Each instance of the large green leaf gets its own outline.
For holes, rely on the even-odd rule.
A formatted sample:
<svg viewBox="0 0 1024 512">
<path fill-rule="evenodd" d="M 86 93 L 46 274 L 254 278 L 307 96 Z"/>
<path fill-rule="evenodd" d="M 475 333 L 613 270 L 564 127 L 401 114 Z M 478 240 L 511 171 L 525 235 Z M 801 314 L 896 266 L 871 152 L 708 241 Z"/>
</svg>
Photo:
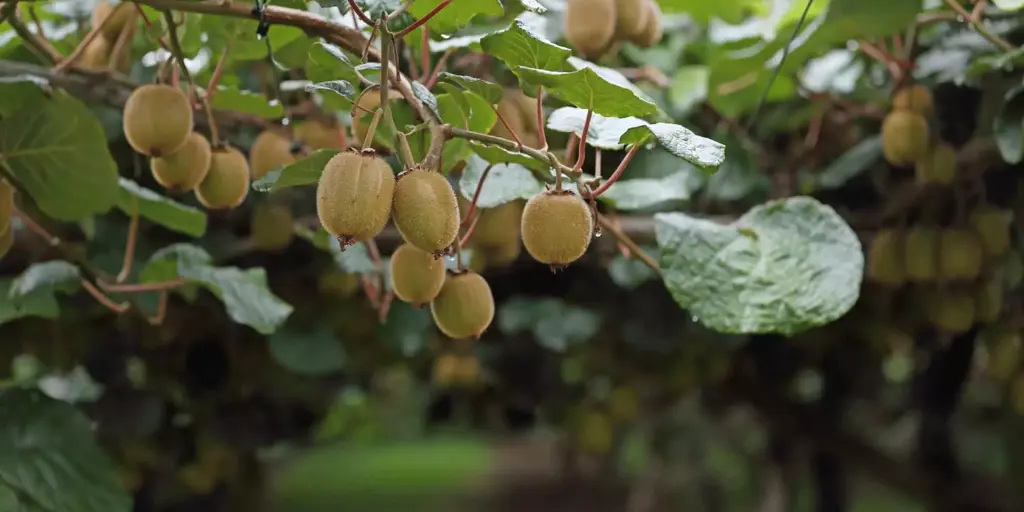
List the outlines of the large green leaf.
<svg viewBox="0 0 1024 512">
<path fill-rule="evenodd" d="M 502 147 L 480 143 L 475 141 L 470 141 L 470 148 L 478 156 L 488 163 L 501 164 L 516 164 L 531 169 L 542 172 L 550 172 L 550 164 L 545 162 L 538 161 L 532 157 L 517 151 L 510 151 Z"/>
<path fill-rule="evenodd" d="M 450 33 L 466 25 L 473 19 L 479 16 L 489 16 L 498 17 L 504 14 L 503 6 L 499 0 L 453 0 L 426 23 L 428 27 L 441 33 Z M 443 2 L 443 0 L 418 0 L 409 6 L 408 11 L 417 18 L 422 18 Z"/>
<path fill-rule="evenodd" d="M 268 118 L 277 118 L 284 116 L 284 107 L 280 102 L 272 101 L 261 93 L 230 87 L 219 86 L 216 91 L 210 104 L 213 108 L 233 111 Z"/>
<path fill-rule="evenodd" d="M 199 237 L 206 233 L 207 217 L 205 213 L 193 207 L 179 203 L 173 200 L 141 186 L 135 182 L 126 178 L 120 178 L 121 191 L 117 207 L 127 215 L 132 215 L 136 210 L 140 216 L 174 231 L 195 237 Z"/>
<path fill-rule="evenodd" d="M 93 438 L 93 430 L 90 420 L 70 404 L 53 399 L 36 390 L 13 388 L 0 393 L 0 473 L 0 487 L 10 490 L 16 497 L 19 507 L 5 510 L 32 512 L 129 512 L 132 508 L 132 500 L 123 486 L 109 459 Z"/>
<path fill-rule="evenodd" d="M 321 227 L 315 230 L 305 229 L 300 229 L 295 232 L 299 237 L 308 241 L 318 248 L 332 255 L 339 269 L 349 274 L 374 274 L 378 273 L 378 268 L 370 256 L 367 246 L 360 242 L 347 247 L 342 251 L 340 242 Z"/>
<path fill-rule="evenodd" d="M 544 184 L 536 179 L 529 169 L 517 164 L 495 164 L 484 182 L 476 204 L 481 208 L 490 208 L 519 199 L 527 199 L 545 190 Z M 473 155 L 467 159 L 467 163 L 459 182 L 461 193 L 466 200 L 471 200 L 479 184 L 484 172 L 489 164 L 477 155 Z"/>
<path fill-rule="evenodd" d="M 282 168 L 271 172 L 251 185 L 253 189 L 262 192 L 272 192 L 291 187 L 311 185 L 318 183 L 326 165 L 331 158 L 338 154 L 339 150 L 327 149 L 321 149 Z"/>
<path fill-rule="evenodd" d="M 492 82 L 477 78 L 468 76 L 443 72 L 439 74 L 439 78 L 442 82 L 446 82 L 460 86 L 466 90 L 473 92 L 484 98 L 491 105 L 498 103 L 502 99 L 504 92 L 501 86 Z"/>
<path fill-rule="evenodd" d="M 523 66 L 514 69 L 521 79 L 528 84 L 544 86 L 552 95 L 575 106 L 586 109 L 592 108 L 595 113 L 611 117 L 644 116 L 652 115 L 658 112 L 657 106 L 649 100 L 640 97 L 628 88 L 612 83 L 590 68 L 585 68 L 569 72 L 555 71 Z"/>
<path fill-rule="evenodd" d="M 7 295 L 8 299 L 16 301 L 26 298 L 34 294 L 46 291 L 52 294 L 53 292 L 72 293 L 80 287 L 81 276 L 78 268 L 69 262 L 61 260 L 52 260 L 31 265 L 13 280 Z"/>
<path fill-rule="evenodd" d="M 479 40 L 484 52 L 502 61 L 513 71 L 522 66 L 553 71 L 561 71 L 567 69 L 567 60 L 572 53 L 570 49 L 554 44 L 531 30 L 525 23 L 517 19 L 511 26 Z"/>
<path fill-rule="evenodd" d="M 834 321 L 848 312 L 858 299 L 864 266 L 862 247 L 855 233 L 832 208 L 806 196 L 770 202 L 754 208 L 730 226 L 677 213 L 655 215 L 657 241 L 661 252 L 663 278 L 668 289 L 678 303 L 706 326 L 720 332 L 733 334 L 776 333 L 791 335 Z"/>
<path fill-rule="evenodd" d="M 53 319 L 59 318 L 60 312 L 60 307 L 55 294 L 55 289 L 49 287 L 38 288 L 27 294 L 21 294 L 16 298 L 6 296 L 11 289 L 15 279 L 0 279 L 0 324 L 10 322 L 21 318 L 34 317 Z"/>
<path fill-rule="evenodd" d="M 302 329 L 287 327 L 273 334 L 268 340 L 270 353 L 278 364 L 287 369 L 298 374 L 316 377 L 332 374 L 344 368 L 346 356 L 342 345 L 330 329 L 322 325 L 318 325 L 310 329 Z"/>
<path fill-rule="evenodd" d="M 106 212 L 116 204 L 119 192 L 117 166 L 108 149 L 104 132 L 99 122 L 84 104 L 62 91 L 54 91 L 49 97 L 33 96 L 18 109 L 0 119 L 0 161 L 47 215 L 59 220 L 75 220 Z"/>
<path fill-rule="evenodd" d="M 617 210 L 627 211 L 645 209 L 662 204 L 674 201 L 688 201 L 703 183 L 699 176 L 688 172 L 678 172 L 678 173 L 660 178 L 644 178 L 620 180 L 615 183 L 598 198 L 609 204 Z"/>
</svg>

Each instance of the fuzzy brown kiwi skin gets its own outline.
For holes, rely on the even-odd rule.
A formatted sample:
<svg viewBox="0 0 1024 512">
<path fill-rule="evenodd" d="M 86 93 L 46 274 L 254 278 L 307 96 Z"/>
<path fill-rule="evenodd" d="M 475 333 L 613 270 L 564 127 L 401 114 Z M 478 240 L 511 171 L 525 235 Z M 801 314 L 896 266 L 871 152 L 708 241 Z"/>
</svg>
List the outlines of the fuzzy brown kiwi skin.
<svg viewBox="0 0 1024 512">
<path fill-rule="evenodd" d="M 176 193 L 181 193 L 194 190 L 205 178 L 210 168 L 212 156 L 212 149 L 208 140 L 201 134 L 197 132 L 192 132 L 184 145 L 176 151 L 165 157 L 155 157 L 150 159 L 151 171 L 155 180 L 163 187 L 169 191 Z"/>
<path fill-rule="evenodd" d="M 477 339 L 490 325 L 494 318 L 495 306 L 492 292 L 486 280 L 476 272 L 463 271 L 456 273 L 448 273 L 441 291 L 431 303 L 431 313 L 436 325 L 447 336 L 453 339 Z"/>
<path fill-rule="evenodd" d="M 392 255 L 390 262 L 390 276 L 392 287 L 396 297 L 416 308 L 420 308 L 434 300 L 440 292 L 446 278 L 446 272 L 444 261 L 410 244 L 402 244 Z"/>
<path fill-rule="evenodd" d="M 100 70 L 104 69 L 108 66 L 112 49 L 111 43 L 105 37 L 95 37 L 85 48 L 80 58 L 77 62 L 79 67 L 92 70 Z"/>
<path fill-rule="evenodd" d="M 643 30 L 638 34 L 629 40 L 640 47 L 651 47 L 658 44 L 661 40 L 663 36 L 662 17 L 661 9 L 656 0 L 647 0 L 645 6 L 647 11 Z"/>
<path fill-rule="evenodd" d="M 394 175 L 389 165 L 371 151 L 348 151 L 337 154 L 326 165 L 317 187 L 317 213 L 324 228 L 339 240 L 343 248 L 356 242 L 367 241 L 378 235 L 384 228 L 389 218 L 396 185 Z"/>
<path fill-rule="evenodd" d="M 551 266 L 553 270 L 566 266 L 581 258 L 589 247 L 593 235 L 594 221 L 590 207 L 577 195 L 569 191 L 547 191 L 532 197 L 527 203 L 523 211 L 520 229 L 524 246 L 529 254 L 537 261 Z"/>
<path fill-rule="evenodd" d="M 427 252 L 440 256 L 456 241 L 461 221 L 457 196 L 447 178 L 440 173 L 420 168 L 413 168 L 400 176 L 396 185 L 392 212 L 395 225 L 405 241 Z"/>
<path fill-rule="evenodd" d="M 930 129 L 927 121 L 923 116 L 909 111 L 897 110 L 890 112 L 883 121 L 881 131 L 883 153 L 887 161 L 894 166 L 901 167 L 909 166 L 927 156 L 930 146 Z"/>
<path fill-rule="evenodd" d="M 934 100 L 931 91 L 927 88 L 919 84 L 915 84 L 900 89 L 893 95 L 893 109 L 909 111 L 928 117 L 934 113 Z"/>
<path fill-rule="evenodd" d="M 293 144 L 290 138 L 284 134 L 272 129 L 268 129 L 261 132 L 254 140 L 250 150 L 250 158 L 249 163 L 252 175 L 252 180 L 259 180 L 267 174 L 272 171 L 295 162 L 296 158 L 292 151 Z"/>
<path fill-rule="evenodd" d="M 254 247 L 260 250 L 272 252 L 284 250 L 290 245 L 294 237 L 294 221 L 292 213 L 286 206 L 279 204 L 262 204 L 252 211 L 250 234 Z"/>
<path fill-rule="evenodd" d="M 171 154 L 184 144 L 193 130 L 193 112 L 189 100 L 180 89 L 168 85 L 156 84 L 148 84 L 135 89 L 129 97 L 124 107 L 123 124 L 123 131 L 129 143 L 136 151 L 151 157 L 157 157 Z"/>
<path fill-rule="evenodd" d="M 613 40 L 615 31 L 616 15 L 615 0 L 568 0 L 566 4 L 564 31 L 565 37 L 569 44 L 585 57 L 589 59 L 599 58 L 609 47 Z"/>
<path fill-rule="evenodd" d="M 210 210 L 227 210 L 235 208 L 243 203 L 246 198 L 250 184 L 250 171 L 244 154 L 236 148 L 231 147 L 213 148 L 210 168 L 205 178 L 195 189 L 196 196 L 200 203 Z"/>
<path fill-rule="evenodd" d="M 641 36 L 647 25 L 647 21 L 651 11 L 646 4 L 647 0 L 616 0 L 616 7 L 617 17 L 615 31 L 615 39 L 626 40 Z"/>
</svg>

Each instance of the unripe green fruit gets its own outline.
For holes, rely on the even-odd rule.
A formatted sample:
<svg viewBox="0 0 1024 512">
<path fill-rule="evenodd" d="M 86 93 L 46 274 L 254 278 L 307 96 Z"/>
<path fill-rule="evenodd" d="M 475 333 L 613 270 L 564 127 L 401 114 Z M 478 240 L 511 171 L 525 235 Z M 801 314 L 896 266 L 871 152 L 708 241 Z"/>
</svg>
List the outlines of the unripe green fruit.
<svg viewBox="0 0 1024 512">
<path fill-rule="evenodd" d="M 939 262 L 939 273 L 945 280 L 961 280 L 968 281 L 976 279 L 980 275 L 984 261 L 984 254 L 981 240 L 976 234 L 969 230 L 963 229 L 949 229 L 943 231 L 940 239 Z"/>
<path fill-rule="evenodd" d="M 126 102 L 123 115 L 123 131 L 130 145 L 138 152 L 151 157 L 158 157 L 171 154 L 185 144 L 193 127 L 193 113 L 189 100 L 180 89 L 168 85 L 150 84 L 135 89 Z"/>
<path fill-rule="evenodd" d="M 395 226 L 405 241 L 424 251 L 437 255 L 441 253 L 455 242 L 458 235 L 461 221 L 457 197 L 448 180 L 440 173 L 417 168 L 408 172 L 399 178 L 394 192 L 393 213 Z"/>
<path fill-rule="evenodd" d="M 607 453 L 612 447 L 614 436 L 614 429 L 613 424 L 609 416 L 598 411 L 589 411 L 584 413 L 580 419 L 578 438 L 578 446 L 583 452 L 591 454 L 599 455 Z"/>
<path fill-rule="evenodd" d="M 623 423 L 635 420 L 639 414 L 639 399 L 635 390 L 629 387 L 623 387 L 614 388 L 610 393 L 607 400 L 609 415 L 615 421 Z"/>
<path fill-rule="evenodd" d="M 932 281 L 938 277 L 938 255 L 940 239 L 940 231 L 931 227 L 915 226 L 906 232 L 904 242 L 904 257 L 906 274 L 909 281 L 920 283 Z"/>
<path fill-rule="evenodd" d="M 992 323 L 998 320 L 1002 312 L 1003 306 L 1004 292 L 1003 287 L 1001 282 L 997 280 L 990 280 L 979 284 L 975 290 L 975 309 L 977 321 L 983 323 Z"/>
<path fill-rule="evenodd" d="M 959 334 L 969 331 L 975 321 L 975 301 L 972 295 L 959 290 L 940 290 L 930 303 L 929 317 L 932 323 L 943 332 L 951 334 Z"/>
<path fill-rule="evenodd" d="M 448 337 L 455 339 L 478 338 L 490 325 L 493 320 L 495 309 L 494 299 L 489 285 L 483 277 L 472 271 L 455 274 L 449 273 L 440 292 L 431 303 L 431 312 L 436 326 Z"/>
<path fill-rule="evenodd" d="M 867 278 L 873 282 L 890 287 L 898 287 L 903 285 L 906 281 L 905 263 L 903 253 L 903 241 L 900 231 L 887 229 L 878 231 L 872 242 L 867 255 Z"/>
<path fill-rule="evenodd" d="M 107 0 L 100 0 L 96 5 L 91 16 L 91 26 L 94 28 L 100 25 L 107 17 L 111 17 L 109 21 L 103 26 L 101 33 L 102 37 L 109 41 L 116 41 L 121 32 L 135 22 L 137 14 L 130 2 L 124 1 L 113 7 Z"/>
<path fill-rule="evenodd" d="M 939 143 L 934 146 L 925 156 L 916 162 L 916 178 L 919 183 L 934 183 L 943 185 L 947 185 L 951 183 L 955 180 L 957 172 L 956 157 L 956 151 L 951 145 L 944 143 Z"/>
<path fill-rule="evenodd" d="M 593 235 L 594 221 L 590 207 L 578 195 L 565 191 L 561 192 L 549 191 L 534 196 L 527 203 L 522 214 L 521 232 L 524 245 L 528 253 L 539 262 L 555 266 L 567 265 L 581 258 L 589 247 Z"/>
<path fill-rule="evenodd" d="M 296 129 L 296 137 L 303 141 L 310 150 L 329 149 L 344 149 L 343 142 L 345 140 L 344 133 L 340 125 L 336 121 L 330 122 L 326 122 L 314 119 L 306 121 L 299 125 Z"/>
<path fill-rule="evenodd" d="M 343 152 L 331 158 L 325 167 L 317 188 L 317 210 L 321 223 L 328 232 L 347 243 L 367 241 L 378 235 L 385 227 L 389 218 L 395 189 L 395 178 L 389 164 L 374 155 L 355 152 Z"/>
<path fill-rule="evenodd" d="M 197 132 L 191 132 L 183 146 L 174 152 L 164 157 L 153 157 L 150 161 L 151 171 L 155 180 L 165 189 L 176 192 L 184 192 L 191 191 L 203 181 L 209 170 L 212 158 L 212 149 L 210 144 L 204 136 Z"/>
<path fill-rule="evenodd" d="M 616 11 L 615 0 L 567 0 L 565 11 L 564 35 L 569 44 L 585 57 L 589 59 L 600 57 L 611 45 L 615 33 Z"/>
<path fill-rule="evenodd" d="M 898 110 L 912 112 L 927 117 L 931 116 L 934 111 L 933 95 L 929 89 L 921 85 L 917 84 L 902 88 L 895 93 L 893 97 L 893 109 Z"/>
<path fill-rule="evenodd" d="M 650 47 L 658 44 L 661 40 L 663 36 L 662 13 L 657 0 L 646 0 L 646 13 L 644 29 L 638 34 L 629 40 L 640 47 Z"/>
<path fill-rule="evenodd" d="M 97 70 L 105 69 L 108 65 L 112 48 L 111 44 L 105 37 L 95 37 L 85 48 L 80 58 L 77 62 L 78 66 L 84 69 Z"/>
<path fill-rule="evenodd" d="M 8 222 L 5 228 L 0 225 L 0 259 L 2 259 L 10 250 L 13 246 L 14 238 L 14 227 Z"/>
<path fill-rule="evenodd" d="M 907 111 L 892 111 L 885 118 L 882 124 L 881 133 L 883 153 L 887 161 L 894 166 L 903 167 L 911 165 L 928 155 L 930 140 L 930 130 L 927 120 L 921 115 Z"/>
<path fill-rule="evenodd" d="M 418 307 L 431 302 L 438 296 L 446 280 L 446 272 L 443 260 L 410 244 L 404 244 L 394 251 L 390 261 L 390 276 L 392 287 L 396 297 L 403 301 Z"/>
<path fill-rule="evenodd" d="M 259 250 L 270 251 L 278 251 L 287 248 L 292 242 L 294 235 L 294 220 L 291 210 L 282 205 L 261 204 L 254 208 L 251 219 L 250 236 L 254 247 Z"/>
<path fill-rule="evenodd" d="M 969 223 L 981 241 L 986 254 L 990 257 L 997 257 L 1005 254 L 1011 245 L 1010 228 L 1013 218 L 1012 212 L 988 206 L 976 210 L 970 214 Z"/>
<path fill-rule="evenodd" d="M 644 32 L 650 11 L 647 5 L 648 0 L 616 0 L 616 11 L 617 15 L 614 38 L 622 40 L 627 40 L 632 38 L 641 36 Z"/>
<path fill-rule="evenodd" d="M 493 208 L 481 210 L 470 240 L 474 247 L 507 247 L 510 240 L 518 244 L 521 220 L 524 207 L 524 203 L 520 201 L 513 201 Z"/>
<path fill-rule="evenodd" d="M 253 180 L 259 180 L 270 172 L 293 163 L 297 160 L 292 152 L 292 141 L 281 133 L 277 131 L 268 129 L 263 131 L 256 137 L 250 150 L 250 167 Z"/>
<path fill-rule="evenodd" d="M 245 156 L 237 148 L 216 148 L 212 150 L 210 169 L 204 179 L 195 190 L 196 197 L 202 205 L 211 210 L 223 210 L 232 209 L 242 204 L 247 196 L 250 184 L 250 171 Z"/>
</svg>

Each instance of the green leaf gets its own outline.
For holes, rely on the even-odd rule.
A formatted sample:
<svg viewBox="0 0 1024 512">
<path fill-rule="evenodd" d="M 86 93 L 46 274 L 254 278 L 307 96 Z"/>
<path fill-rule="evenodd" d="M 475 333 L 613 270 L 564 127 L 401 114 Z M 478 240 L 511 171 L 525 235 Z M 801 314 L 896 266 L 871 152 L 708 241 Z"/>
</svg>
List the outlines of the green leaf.
<svg viewBox="0 0 1024 512">
<path fill-rule="evenodd" d="M 573 50 L 555 44 L 532 31 L 525 23 L 517 19 L 506 29 L 499 31 L 480 40 L 480 44 L 484 52 L 502 61 L 514 72 L 521 66 L 552 71 L 561 71 L 567 69 L 567 61 Z"/>
<path fill-rule="evenodd" d="M 119 192 L 117 166 L 108 149 L 105 134 L 99 122 L 84 104 L 62 91 L 53 91 L 51 97 L 37 96 L 0 120 L 0 164 L 5 164 L 15 179 L 31 196 L 42 211 L 57 220 L 72 221 L 107 212 L 116 204 Z"/>
<path fill-rule="evenodd" d="M 598 198 L 612 205 L 615 209 L 624 211 L 645 209 L 672 201 L 685 201 L 690 199 L 695 191 L 703 184 L 699 176 L 684 171 L 661 178 L 645 178 L 622 180 L 617 181 Z"/>
<path fill-rule="evenodd" d="M 832 208 L 809 197 L 795 197 L 764 204 L 751 210 L 730 226 L 677 213 L 655 214 L 657 242 L 661 251 L 662 273 L 666 286 L 679 305 L 686 309 L 708 328 L 728 334 L 776 333 L 791 335 L 834 321 L 849 311 L 858 299 L 864 267 L 862 247 L 855 233 Z"/>
<path fill-rule="evenodd" d="M 198 266 L 179 268 L 180 278 L 202 285 L 224 303 L 229 316 L 236 322 L 251 327 L 259 333 L 267 335 L 276 331 L 287 319 L 293 311 L 292 307 L 272 293 L 269 287 L 265 270 L 261 268 L 241 269 L 234 267 L 221 267 Z"/>
<path fill-rule="evenodd" d="M 644 120 L 634 117 L 606 117 L 596 113 L 592 115 L 587 137 L 587 144 L 591 146 L 605 150 L 621 150 L 625 145 L 619 141 L 629 129 L 648 124 Z M 547 124 L 548 129 L 565 133 L 575 133 L 577 137 L 581 136 L 587 115 L 587 109 L 572 107 L 564 107 L 554 110 L 549 114 Z"/>
<path fill-rule="evenodd" d="M 615 85 L 630 91 L 640 99 L 656 105 L 656 103 L 652 97 L 638 87 L 630 80 L 617 70 L 611 68 L 600 66 L 589 61 L 572 56 L 568 60 L 569 67 L 576 70 L 589 69 L 608 82 Z M 670 117 L 659 109 L 656 112 L 659 121 L 672 121 Z"/>
<path fill-rule="evenodd" d="M 439 76 L 440 81 L 449 83 L 460 86 L 464 89 L 475 93 L 482 97 L 491 105 L 498 103 L 504 95 L 504 91 L 500 85 L 474 77 L 454 74 L 446 72 L 441 72 Z"/>
<path fill-rule="evenodd" d="M 536 179 L 528 168 L 516 164 L 495 164 L 489 173 L 477 200 L 477 206 L 481 208 L 492 208 L 519 199 L 527 199 L 545 190 L 544 184 Z M 471 200 L 476 190 L 484 171 L 489 164 L 481 158 L 474 155 L 467 159 L 467 163 L 459 182 L 460 189 L 464 198 Z"/>
<path fill-rule="evenodd" d="M 733 150 L 714 175 L 710 176 L 706 184 L 706 191 L 707 197 L 714 200 L 727 202 L 748 199 L 754 194 L 762 190 L 767 190 L 771 185 L 768 176 L 762 172 L 755 157 L 738 139 L 734 139 L 726 133 L 722 133 L 722 137 Z"/>
<path fill-rule="evenodd" d="M 569 304 L 559 299 L 552 298 L 536 300 L 515 297 L 502 304 L 498 312 L 498 327 L 505 335 L 513 335 L 527 331 L 531 332 L 542 346 L 556 352 L 564 352 L 572 346 L 588 341 L 598 333 L 601 325 L 601 316 L 591 310 Z"/>
<path fill-rule="evenodd" d="M 712 139 L 699 136 L 681 125 L 666 123 L 654 123 L 629 129 L 619 141 L 625 144 L 636 144 L 643 143 L 652 135 L 659 144 L 670 153 L 705 170 L 712 170 L 722 164 L 725 159 L 725 145 Z"/>
<path fill-rule="evenodd" d="M 346 360 L 346 356 L 342 345 L 330 329 L 322 325 L 317 325 L 308 330 L 286 327 L 269 337 L 268 348 L 275 361 L 283 367 L 297 374 L 314 377 L 321 377 L 343 370 Z"/>
<path fill-rule="evenodd" d="M 140 276 L 140 281 L 146 283 L 164 282 L 178 279 L 180 275 L 179 269 L 206 266 L 213 264 L 213 257 L 204 249 L 195 245 L 184 243 L 180 243 L 167 246 L 153 253 L 150 257 Z"/>
<path fill-rule="evenodd" d="M 210 102 L 211 108 L 229 110 L 271 119 L 284 116 L 284 108 L 277 100 L 269 100 L 264 94 L 232 87 L 219 86 Z"/>
<path fill-rule="evenodd" d="M 426 22 L 428 27 L 443 34 L 451 33 L 469 24 L 471 20 L 479 16 L 501 17 L 504 13 L 503 6 L 499 0 L 454 0 Z M 442 3 L 443 0 L 418 0 L 409 6 L 408 11 L 418 19 L 422 18 Z"/>
<path fill-rule="evenodd" d="M 618 254 L 608 265 L 608 272 L 613 281 L 619 286 L 630 290 L 634 290 L 647 282 L 659 278 L 658 274 L 639 259 L 634 257 L 630 258 L 626 258 L 622 254 Z M 657 247 L 642 247 L 650 256 L 657 259 L 659 256 Z"/>
<path fill-rule="evenodd" d="M 691 0 L 658 0 L 664 13 L 686 13 L 698 20 L 705 21 L 717 18 L 728 23 L 740 23 L 748 14 L 767 14 L 764 3 L 759 0 L 733 0 L 717 2 L 695 2 Z"/>
<path fill-rule="evenodd" d="M 592 69 L 586 68 L 570 72 L 552 71 L 536 68 L 521 66 L 514 69 L 521 80 L 529 84 L 542 85 L 555 97 L 581 108 L 593 108 L 595 113 L 611 117 L 624 117 L 632 115 L 646 116 L 656 114 L 658 110 L 656 104 L 638 96 L 628 88 L 617 85 L 605 79 Z"/>
<path fill-rule="evenodd" d="M 321 42 L 316 42 L 309 49 L 309 56 L 305 68 L 307 76 L 312 82 L 327 82 L 337 80 L 342 80 L 352 84 L 359 84 L 359 76 L 354 68 L 354 64 L 343 51 L 335 46 Z M 331 94 L 323 95 L 324 106 L 331 110 L 346 111 L 351 110 L 352 102 L 342 97 Z"/>
<path fill-rule="evenodd" d="M 331 80 L 329 81 L 310 84 L 305 87 L 305 90 L 309 92 L 320 90 L 332 92 L 350 100 L 354 100 L 356 95 L 355 89 L 351 83 L 343 80 Z"/>
<path fill-rule="evenodd" d="M 849 180 L 861 174 L 882 159 L 881 137 L 876 134 L 865 139 L 845 152 L 842 156 L 834 161 L 817 175 L 816 180 L 817 186 L 823 189 L 839 189 Z"/>
<path fill-rule="evenodd" d="M 993 0 L 993 3 L 1000 9 L 1006 11 L 1015 11 L 1024 8 L 1024 0 Z"/>
<path fill-rule="evenodd" d="M 519 3 L 523 6 L 524 10 L 538 14 L 544 14 L 548 12 L 548 9 L 535 0 L 519 0 Z"/>
<path fill-rule="evenodd" d="M 141 186 L 135 182 L 126 178 L 120 178 L 121 193 L 117 206 L 125 214 L 132 215 L 137 207 L 140 216 L 174 231 L 195 237 L 200 237 L 205 234 L 207 226 L 207 217 L 205 213 L 193 207 L 182 204 Z"/>
<path fill-rule="evenodd" d="M 417 309 L 404 302 L 395 301 L 390 308 L 385 322 L 379 328 L 380 337 L 391 347 L 396 348 L 404 357 L 414 357 L 422 351 L 435 331 L 429 308 L 423 308 Z"/>
<path fill-rule="evenodd" d="M 708 86 L 711 72 L 707 66 L 692 65 L 690 66 L 683 66 L 676 70 L 669 86 L 669 98 L 676 110 L 681 113 L 689 113 L 692 109 L 705 101 L 708 95 Z"/>
<path fill-rule="evenodd" d="M 474 153 L 488 163 L 501 164 L 514 164 L 538 171 L 543 172 L 550 172 L 550 164 L 541 162 L 523 153 L 511 151 L 499 146 L 490 145 L 471 140 L 469 144 Z"/>
<path fill-rule="evenodd" d="M 318 183 L 321 175 L 328 161 L 341 151 L 332 149 L 322 149 L 314 152 L 281 169 L 273 171 L 251 185 L 253 189 L 260 192 L 273 192 L 291 187 L 311 185 Z"/>
<path fill-rule="evenodd" d="M 1024 157 L 1024 86 L 1018 86 L 1007 93 L 1002 107 L 993 121 L 993 130 L 997 146 L 1004 161 L 1010 164 L 1020 163 Z"/>
<path fill-rule="evenodd" d="M 0 487 L 6 487 L 16 495 L 20 506 L 14 510 L 37 512 L 128 512 L 132 509 L 132 499 L 124 488 L 109 459 L 95 441 L 90 420 L 70 404 L 53 399 L 34 389 L 12 388 L 0 393 L 0 417 L 5 418 L 0 427 Z"/>
<path fill-rule="evenodd" d="M 81 285 L 81 276 L 78 268 L 69 262 L 60 260 L 54 260 L 45 262 L 33 264 L 20 274 L 12 283 L 7 298 L 14 300 L 22 299 L 36 293 L 43 291 L 69 293 L 76 291 Z"/>
<path fill-rule="evenodd" d="M 17 299 L 5 298 L 0 301 L 0 324 L 10 322 L 21 318 L 34 317 L 53 319 L 59 318 L 60 312 L 60 307 L 52 288 L 39 288 L 29 294 L 24 295 Z M 4 296 L 11 288 L 14 279 L 0 279 L 0 296 Z"/>
</svg>

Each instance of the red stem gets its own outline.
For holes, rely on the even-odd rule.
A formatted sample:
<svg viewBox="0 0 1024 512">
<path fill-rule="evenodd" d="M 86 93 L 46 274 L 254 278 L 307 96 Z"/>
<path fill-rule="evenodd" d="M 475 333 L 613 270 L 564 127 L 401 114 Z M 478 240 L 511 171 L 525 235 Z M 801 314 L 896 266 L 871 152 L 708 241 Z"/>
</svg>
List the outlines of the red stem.
<svg viewBox="0 0 1024 512">
<path fill-rule="evenodd" d="M 524 145 L 518 135 L 514 130 L 502 116 L 498 110 L 497 110 L 496 106 L 492 105 L 492 109 L 496 114 L 498 119 L 509 133 L 510 133 L 517 144 L 518 148 L 517 149 L 521 150 Z"/>
<path fill-rule="evenodd" d="M 165 321 L 166 316 L 169 294 L 166 290 L 160 295 L 156 314 L 148 319 L 149 323 L 155 326 L 160 325 Z"/>
<path fill-rule="evenodd" d="M 578 152 L 576 164 L 574 166 L 573 171 L 577 172 L 581 170 L 585 160 L 585 147 L 588 136 L 590 124 L 592 119 L 593 110 L 592 108 L 588 110 L 581 136 L 580 137 L 577 152 Z"/>
<path fill-rule="evenodd" d="M 481 216 L 482 215 L 475 215 L 472 222 L 471 222 L 466 231 L 459 241 L 459 247 L 464 247 L 469 241 Z"/>
<path fill-rule="evenodd" d="M 226 59 L 230 49 L 230 41 L 226 47 L 213 71 L 211 78 L 208 85 L 206 95 L 207 101 L 212 101 L 216 90 L 216 86 L 218 85 Z"/>
<path fill-rule="evenodd" d="M 45 239 L 50 246 L 56 246 L 60 243 L 60 239 L 53 235 L 23 212 L 16 207 L 12 211 L 28 228 L 42 238 Z"/>
<path fill-rule="evenodd" d="M 455 49 L 450 48 L 443 53 L 432 72 L 426 85 L 427 89 L 431 89 L 436 85 L 440 73 L 443 69 L 450 56 L 454 53 Z"/>
<path fill-rule="evenodd" d="M 608 190 L 619 178 L 622 174 L 633 157 L 640 148 L 642 144 L 634 144 L 610 177 L 599 187 L 588 196 L 591 198 L 596 198 Z"/>
<path fill-rule="evenodd" d="M 404 36 L 418 28 L 422 25 L 427 22 L 437 14 L 444 8 L 450 4 L 452 0 L 445 0 L 439 4 L 431 11 L 408 27 L 396 34 L 395 37 L 400 38 Z M 354 0 L 349 0 L 350 4 Z"/>
<path fill-rule="evenodd" d="M 352 11 L 365 23 L 369 25 L 374 25 L 374 23 L 357 5 L 354 0 L 348 0 L 348 3 Z"/>
<path fill-rule="evenodd" d="M 151 35 L 153 31 L 153 26 L 147 15 L 145 13 L 141 5 L 133 2 L 136 10 L 144 22 Z M 162 38 L 155 38 L 156 41 L 160 47 L 166 51 L 170 52 L 170 50 Z"/>
<path fill-rule="evenodd" d="M 381 301 L 379 309 L 379 322 L 382 324 L 386 323 L 390 308 L 393 302 L 394 298 L 394 294 L 393 290 L 388 290 Z"/>
<path fill-rule="evenodd" d="M 98 282 L 99 286 L 106 291 L 113 293 L 138 293 L 160 291 L 166 291 L 180 287 L 186 284 L 186 280 L 178 279 L 174 280 L 152 283 L 130 284 L 108 284 L 101 281 Z"/>
<path fill-rule="evenodd" d="M 573 132 L 569 134 L 569 139 L 566 146 L 563 159 L 564 163 L 568 163 L 573 157 L 577 148 L 578 144 L 578 136 Z"/>
<path fill-rule="evenodd" d="M 494 164 L 491 164 L 486 167 L 476 188 L 470 204 L 465 214 L 460 226 L 465 226 L 475 211 L 477 202 L 482 190 L 482 187 Z"/>
<path fill-rule="evenodd" d="M 130 305 L 126 303 L 118 304 L 113 302 L 110 298 L 105 295 L 92 283 L 86 279 L 82 279 L 81 283 L 83 287 L 95 300 L 105 307 L 118 314 L 122 314 L 129 309 Z"/>
<path fill-rule="evenodd" d="M 116 282 L 119 284 L 127 280 L 131 272 L 133 264 L 139 223 L 138 204 L 136 203 L 130 218 L 129 230 L 127 236 L 121 271 L 119 273 L 116 278 Z"/>
<path fill-rule="evenodd" d="M 543 101 L 543 87 L 538 86 L 537 93 L 537 124 L 539 139 L 541 145 L 540 149 L 545 152 L 548 148 L 548 143 L 546 137 L 545 123 L 542 103 Z"/>
</svg>

